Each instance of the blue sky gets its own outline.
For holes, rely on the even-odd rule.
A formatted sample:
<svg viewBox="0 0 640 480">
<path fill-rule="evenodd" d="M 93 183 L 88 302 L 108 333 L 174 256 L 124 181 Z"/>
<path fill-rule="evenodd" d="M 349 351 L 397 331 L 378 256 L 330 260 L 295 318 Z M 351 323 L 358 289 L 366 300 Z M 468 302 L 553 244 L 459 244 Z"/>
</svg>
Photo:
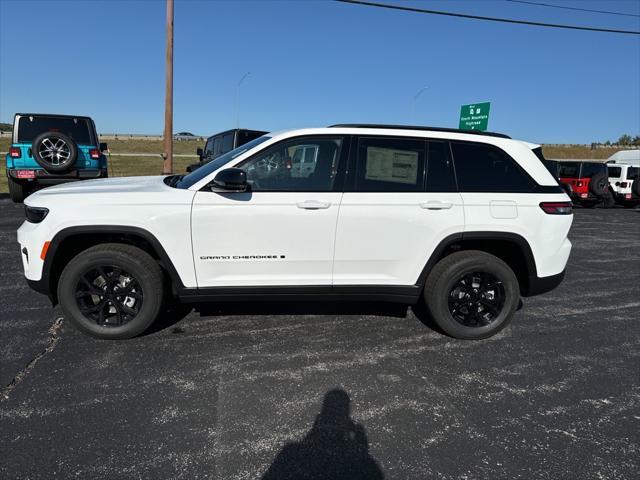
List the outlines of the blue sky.
<svg viewBox="0 0 640 480">
<path fill-rule="evenodd" d="M 617 138 L 623 133 L 640 134 L 640 36 L 573 31 L 502 24 L 395 11 L 324 1 L 235 1 L 175 0 L 174 130 L 209 134 L 235 126 L 234 98 L 237 81 L 248 71 L 252 72 L 240 89 L 240 126 L 272 130 L 349 122 L 418 124 L 457 127 L 461 104 L 492 101 L 489 129 L 536 142 L 580 143 Z M 163 128 L 165 33 L 165 4 L 164 0 L 126 1 L 75 0 L 61 1 L 0 0 L 0 121 L 10 121 L 16 111 L 87 114 L 94 118 L 101 133 L 161 133 Z M 640 30 L 640 18 L 604 15 L 540 7 L 498 0 L 400 1 L 392 3 L 481 15 Z M 543 0 L 546 3 L 640 14 L 640 1 Z M 413 106 L 413 96 L 426 84 L 426 88 Z"/>
</svg>

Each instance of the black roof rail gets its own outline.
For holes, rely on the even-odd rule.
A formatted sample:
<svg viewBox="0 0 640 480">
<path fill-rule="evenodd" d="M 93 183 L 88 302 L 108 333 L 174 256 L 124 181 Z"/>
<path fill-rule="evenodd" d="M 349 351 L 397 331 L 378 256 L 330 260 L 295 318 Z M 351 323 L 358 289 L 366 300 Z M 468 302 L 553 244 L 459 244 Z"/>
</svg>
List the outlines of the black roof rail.
<svg viewBox="0 0 640 480">
<path fill-rule="evenodd" d="M 459 133 L 479 135 L 511 139 L 511 137 L 507 135 L 499 133 L 474 130 L 466 130 L 450 128 L 404 125 L 374 124 L 334 124 L 336 125 L 331 125 L 327 128 L 361 128 L 384 129 L 394 129 L 415 130 L 454 133 Z"/>
</svg>

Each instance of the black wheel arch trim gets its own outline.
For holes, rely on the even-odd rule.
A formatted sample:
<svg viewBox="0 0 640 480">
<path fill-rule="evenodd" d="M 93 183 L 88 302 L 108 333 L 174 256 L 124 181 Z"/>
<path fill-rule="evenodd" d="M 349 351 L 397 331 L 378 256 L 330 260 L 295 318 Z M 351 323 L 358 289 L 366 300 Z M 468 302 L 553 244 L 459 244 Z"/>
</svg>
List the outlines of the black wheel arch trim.
<svg viewBox="0 0 640 480">
<path fill-rule="evenodd" d="M 64 241 L 70 237 L 85 234 L 104 234 L 127 235 L 138 236 L 149 243 L 159 258 L 161 267 L 167 271 L 176 290 L 179 291 L 185 288 L 183 283 L 173 263 L 161 244 L 151 232 L 140 227 L 128 226 L 106 225 L 91 225 L 87 226 L 78 226 L 65 228 L 56 233 L 50 242 L 43 265 L 41 279 L 37 281 L 32 280 L 28 280 L 28 284 L 32 289 L 49 296 L 53 303 L 57 303 L 55 288 L 51 285 L 52 277 L 52 271 L 56 255 Z"/>
<path fill-rule="evenodd" d="M 556 287 L 562 280 L 564 273 L 549 277 L 538 277 L 534 255 L 528 242 L 525 238 L 520 235 L 511 232 L 489 231 L 471 231 L 451 234 L 443 239 L 434 250 L 423 269 L 416 282 L 417 286 L 423 287 L 427 277 L 435 265 L 443 256 L 446 251 L 458 242 L 470 240 L 505 240 L 513 243 L 519 248 L 523 255 L 527 272 L 528 285 L 521 285 L 521 293 L 525 296 L 536 295 L 550 290 Z"/>
</svg>

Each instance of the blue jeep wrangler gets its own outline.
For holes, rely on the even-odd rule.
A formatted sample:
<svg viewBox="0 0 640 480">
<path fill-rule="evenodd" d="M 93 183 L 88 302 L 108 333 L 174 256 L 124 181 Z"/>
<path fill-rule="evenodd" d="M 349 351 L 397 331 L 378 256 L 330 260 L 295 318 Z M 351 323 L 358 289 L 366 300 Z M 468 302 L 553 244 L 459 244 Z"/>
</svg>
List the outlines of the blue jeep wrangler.
<svg viewBox="0 0 640 480">
<path fill-rule="evenodd" d="M 6 167 L 10 196 L 14 202 L 21 202 L 32 192 L 41 187 L 78 180 L 107 177 L 107 157 L 103 154 L 107 149 L 107 144 L 99 143 L 94 121 L 88 117 L 65 115 L 18 113 L 14 119 L 12 138 L 12 143 L 6 158 Z"/>
</svg>

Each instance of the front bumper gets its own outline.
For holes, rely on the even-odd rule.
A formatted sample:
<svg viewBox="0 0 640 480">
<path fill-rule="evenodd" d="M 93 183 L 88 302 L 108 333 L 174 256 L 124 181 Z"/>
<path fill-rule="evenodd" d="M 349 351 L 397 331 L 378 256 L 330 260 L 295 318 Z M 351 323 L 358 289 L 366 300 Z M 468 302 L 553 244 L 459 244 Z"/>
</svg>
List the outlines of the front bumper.
<svg viewBox="0 0 640 480">
<path fill-rule="evenodd" d="M 7 175 L 15 181 L 19 183 L 35 183 L 45 185 L 51 185 L 88 179 L 104 178 L 108 178 L 108 172 L 106 168 L 101 169 L 82 169 L 72 170 L 59 174 L 52 173 L 42 169 L 11 169 L 7 171 Z M 21 178 L 19 172 L 24 172 L 27 171 L 33 171 L 34 178 Z"/>
</svg>

